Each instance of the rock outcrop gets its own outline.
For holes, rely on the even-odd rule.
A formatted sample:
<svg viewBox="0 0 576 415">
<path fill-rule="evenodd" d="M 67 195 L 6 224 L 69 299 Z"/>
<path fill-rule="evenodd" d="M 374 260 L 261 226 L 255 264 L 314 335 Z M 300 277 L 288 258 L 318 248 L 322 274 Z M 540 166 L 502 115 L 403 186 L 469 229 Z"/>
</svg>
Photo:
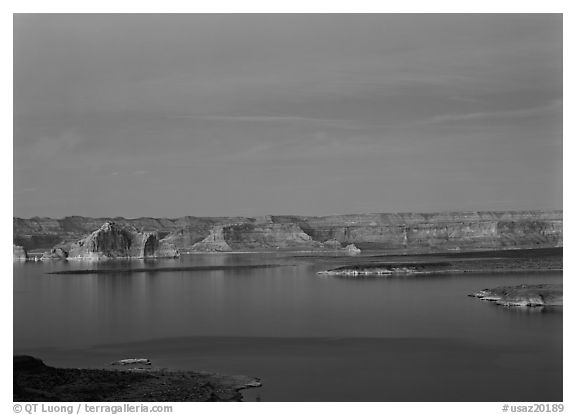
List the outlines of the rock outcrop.
<svg viewBox="0 0 576 415">
<path fill-rule="evenodd" d="M 69 245 L 67 250 L 61 247 L 54 248 L 43 256 L 43 259 L 71 259 L 94 260 L 117 258 L 146 258 L 177 257 L 179 253 L 172 244 L 159 240 L 157 232 L 138 232 L 133 228 L 122 226 L 113 222 L 107 222 L 98 229 L 82 239 Z"/>
<path fill-rule="evenodd" d="M 143 232 L 156 232 L 158 238 L 170 243 L 182 251 L 195 250 L 225 250 L 224 242 L 233 250 L 273 250 L 277 249 L 310 250 L 339 249 L 336 245 L 345 246 L 352 244 L 362 250 L 375 249 L 407 253 L 467 251 L 561 247 L 563 242 L 563 211 L 507 211 L 503 212 L 453 212 L 422 214 L 416 213 L 364 214 L 316 217 L 304 216 L 265 216 L 256 218 L 234 217 L 221 217 L 203 218 L 190 216 L 173 219 L 140 218 L 134 219 L 69 217 L 57 220 L 48 218 L 14 219 L 13 223 L 14 243 L 27 249 L 44 249 L 70 244 L 108 222 L 139 229 Z"/>
<path fill-rule="evenodd" d="M 210 235 L 200 242 L 193 245 L 191 250 L 198 251 L 247 251 L 270 250 L 320 250 L 324 248 L 321 242 L 315 241 L 296 224 L 290 223 L 254 222 L 256 223 L 245 223 L 214 226 L 210 231 Z"/>
<path fill-rule="evenodd" d="M 131 364 L 97 369 L 57 368 L 46 365 L 39 359 L 29 356 L 14 356 L 13 371 L 13 402 L 154 402 L 241 401 L 243 397 L 240 391 L 245 389 L 262 386 L 260 379 L 242 375 L 230 375 L 193 371 L 172 371 L 155 367 L 150 362 L 139 365 Z"/>
<path fill-rule="evenodd" d="M 24 261 L 28 260 L 28 255 L 26 251 L 22 246 L 18 246 L 14 244 L 13 245 L 13 261 Z"/>
<path fill-rule="evenodd" d="M 348 244 L 344 249 L 345 252 L 349 255 L 357 255 L 361 253 L 361 250 L 358 248 L 353 244 Z"/>
<path fill-rule="evenodd" d="M 192 245 L 191 249 L 195 251 L 204 252 L 223 252 L 232 251 L 232 248 L 228 244 L 225 239 L 224 234 L 224 227 L 220 226 L 214 226 L 210 231 L 210 233 L 207 237 L 200 241 Z"/>
</svg>

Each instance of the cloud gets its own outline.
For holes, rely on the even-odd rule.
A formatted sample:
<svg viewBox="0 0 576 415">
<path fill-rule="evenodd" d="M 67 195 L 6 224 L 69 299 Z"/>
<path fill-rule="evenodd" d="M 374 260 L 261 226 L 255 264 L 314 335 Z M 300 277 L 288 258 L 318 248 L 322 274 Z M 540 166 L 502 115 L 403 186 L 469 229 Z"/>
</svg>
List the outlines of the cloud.
<svg viewBox="0 0 576 415">
<path fill-rule="evenodd" d="M 432 123 L 438 123 L 455 122 L 473 120 L 481 120 L 495 118 L 527 117 L 537 115 L 549 111 L 562 109 L 562 100 L 556 100 L 552 102 L 544 105 L 534 107 L 517 109 L 512 110 L 494 111 L 474 112 L 459 114 L 449 114 L 431 117 L 420 122 L 425 124 Z"/>
</svg>

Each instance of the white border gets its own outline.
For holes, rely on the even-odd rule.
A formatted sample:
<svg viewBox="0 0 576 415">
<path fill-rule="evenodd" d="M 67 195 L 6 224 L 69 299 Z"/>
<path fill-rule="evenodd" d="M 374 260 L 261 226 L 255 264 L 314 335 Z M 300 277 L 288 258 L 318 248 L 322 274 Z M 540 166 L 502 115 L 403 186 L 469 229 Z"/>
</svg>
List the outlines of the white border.
<svg viewBox="0 0 576 415">
<path fill-rule="evenodd" d="M 283 3 L 267 1 L 218 1 L 202 3 L 166 0 L 161 2 L 103 0 L 92 2 L 61 1 L 13 1 L 3 6 L 0 27 L 2 34 L 2 123 L 4 135 L 2 141 L 2 183 L 6 197 L 2 207 L 2 216 L 3 229 L 11 229 L 12 206 L 7 195 L 12 195 L 12 32 L 12 13 L 102 12 L 115 13 L 171 13 L 211 13 L 215 12 L 238 13 L 278 13 L 283 12 L 328 13 L 401 13 L 406 12 L 437 13 L 564 13 L 564 137 L 573 137 L 574 107 L 572 101 L 574 82 L 572 78 L 576 72 L 573 59 L 576 20 L 573 16 L 574 8 L 569 1 L 505 1 L 486 0 L 476 3 L 457 1 L 437 1 L 381 2 L 361 0 L 349 1 L 316 1 L 294 0 Z M 382 414 L 384 410 L 396 414 L 411 413 L 480 414 L 501 413 L 501 403 L 408 403 L 243 403 L 239 404 L 183 403 L 174 404 L 174 413 L 182 414 L 194 411 L 211 412 L 222 412 L 231 410 L 239 414 L 268 414 L 272 409 L 276 413 L 292 415 L 294 411 L 327 411 L 339 413 L 361 412 L 371 414 Z M 564 396 L 565 414 L 576 410 L 573 395 L 574 346 L 573 321 L 574 309 L 571 305 L 575 274 L 574 267 L 569 261 L 564 261 L 565 289 L 568 299 L 564 311 Z M 2 413 L 12 413 L 11 378 L 12 352 L 12 277 L 5 274 L 2 279 L 2 298 L 0 312 L 2 316 L 2 333 L 7 334 L 2 343 L 2 351 L 0 355 L 3 371 L 1 392 L 3 405 L 8 405 Z M 572 141 L 564 139 L 564 244 L 568 259 L 573 252 L 574 226 L 572 205 L 571 179 L 574 175 L 574 155 Z M 2 252 L 10 253 L 10 240 L 6 236 L 1 240 Z"/>
</svg>

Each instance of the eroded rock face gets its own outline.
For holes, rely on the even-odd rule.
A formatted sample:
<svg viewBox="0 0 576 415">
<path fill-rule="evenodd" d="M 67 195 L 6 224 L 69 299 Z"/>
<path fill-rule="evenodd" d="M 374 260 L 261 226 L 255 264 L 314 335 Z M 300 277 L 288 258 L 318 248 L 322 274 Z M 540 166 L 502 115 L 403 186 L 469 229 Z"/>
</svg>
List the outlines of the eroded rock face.
<svg viewBox="0 0 576 415">
<path fill-rule="evenodd" d="M 209 223 L 200 223 L 194 226 L 186 226 L 183 228 L 173 231 L 164 238 L 164 241 L 171 243 L 179 249 L 185 251 L 193 250 L 193 246 L 207 238 L 211 235 L 211 230 L 214 225 Z M 213 239 L 216 237 L 212 236 L 210 237 Z"/>
<path fill-rule="evenodd" d="M 157 232 L 139 232 L 132 228 L 122 226 L 112 222 L 107 222 L 90 235 L 71 245 L 68 254 L 68 259 L 87 259 L 91 260 L 96 259 L 121 258 L 147 258 L 170 257 L 177 257 L 179 253 L 172 244 L 159 240 Z"/>
<path fill-rule="evenodd" d="M 13 261 L 25 261 L 28 259 L 28 255 L 26 251 L 22 246 L 18 246 L 14 244 L 13 245 Z"/>
<path fill-rule="evenodd" d="M 224 232 L 224 227 L 220 226 L 214 226 L 210 231 L 209 235 L 201 241 L 196 243 L 191 247 L 193 251 L 206 252 L 225 252 L 232 251 L 232 248 L 228 244 L 225 239 Z"/>
<path fill-rule="evenodd" d="M 325 247 L 321 242 L 315 241 L 296 224 L 288 223 L 275 223 L 258 221 L 260 222 L 222 225 L 214 226 L 206 238 L 192 246 L 192 250 L 197 251 L 210 251 L 214 252 L 237 251 L 272 250 L 313 250 L 322 249 Z"/>
<path fill-rule="evenodd" d="M 271 223 L 253 224 L 245 224 L 229 226 L 224 228 L 224 237 L 233 250 L 283 249 L 292 250 L 299 250 L 320 249 L 323 247 L 321 242 L 315 241 L 296 224 L 290 223 Z"/>
<path fill-rule="evenodd" d="M 315 240 L 324 240 L 335 239 L 344 245 L 353 243 L 361 249 L 405 250 L 407 252 L 439 252 L 520 248 L 542 248 L 562 246 L 562 211 L 511 211 L 509 212 L 453 212 L 424 214 L 414 213 L 345 215 L 318 217 L 304 217 L 299 220 L 300 227 Z"/>
</svg>

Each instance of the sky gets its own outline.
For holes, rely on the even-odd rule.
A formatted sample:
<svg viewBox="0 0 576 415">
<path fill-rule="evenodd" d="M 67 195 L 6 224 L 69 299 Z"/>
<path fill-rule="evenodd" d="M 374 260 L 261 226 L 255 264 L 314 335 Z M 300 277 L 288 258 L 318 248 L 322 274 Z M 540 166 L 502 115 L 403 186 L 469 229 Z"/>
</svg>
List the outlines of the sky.
<svg viewBox="0 0 576 415">
<path fill-rule="evenodd" d="M 225 15 L 101 15 L 15 14 L 14 19 L 13 70 L 14 76 L 13 199 L 14 217 L 83 215 L 96 217 L 256 216 L 268 214 L 328 215 L 344 213 L 562 209 L 562 16 L 558 14 L 507 15 L 405 15 L 383 14 L 353 15 L 275 15 L 253 14 Z"/>
</svg>

